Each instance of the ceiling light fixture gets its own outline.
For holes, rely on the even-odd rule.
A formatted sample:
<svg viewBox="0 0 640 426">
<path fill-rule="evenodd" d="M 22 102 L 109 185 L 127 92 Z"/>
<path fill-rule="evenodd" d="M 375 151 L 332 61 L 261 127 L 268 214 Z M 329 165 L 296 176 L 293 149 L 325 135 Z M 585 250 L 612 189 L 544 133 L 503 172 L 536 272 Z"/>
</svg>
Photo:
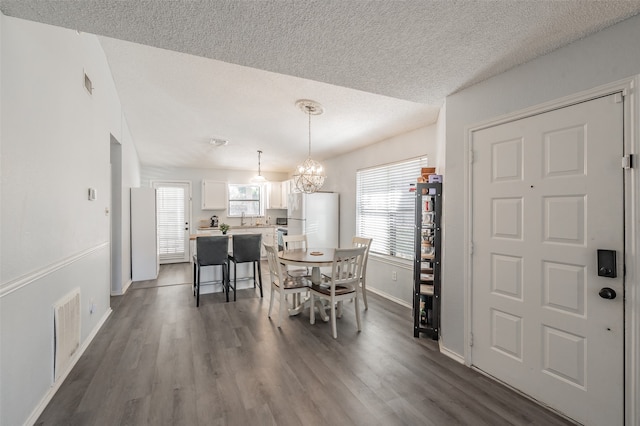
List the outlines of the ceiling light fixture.
<svg viewBox="0 0 640 426">
<path fill-rule="evenodd" d="M 251 180 L 252 183 L 266 183 L 267 181 L 261 174 L 261 157 L 262 151 L 258 149 L 258 175 L 253 177 Z"/>
<path fill-rule="evenodd" d="M 310 100 L 298 100 L 295 105 L 308 115 L 309 140 L 308 144 L 308 156 L 306 160 L 297 167 L 293 175 L 294 184 L 299 191 L 306 193 L 312 193 L 316 192 L 323 186 L 326 176 L 324 168 L 321 164 L 315 161 L 311 157 L 311 115 L 319 115 L 323 113 L 323 107 L 317 102 Z"/>
<path fill-rule="evenodd" d="M 216 146 L 216 147 L 225 146 L 229 143 L 229 141 L 225 139 L 221 139 L 212 137 L 211 139 L 210 137 L 210 144 Z"/>
</svg>

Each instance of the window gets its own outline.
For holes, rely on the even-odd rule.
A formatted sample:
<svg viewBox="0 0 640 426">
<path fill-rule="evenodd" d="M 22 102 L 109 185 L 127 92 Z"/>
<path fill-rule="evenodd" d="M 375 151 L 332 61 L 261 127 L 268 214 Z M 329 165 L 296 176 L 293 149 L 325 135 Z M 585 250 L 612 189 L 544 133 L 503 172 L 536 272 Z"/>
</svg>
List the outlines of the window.
<svg viewBox="0 0 640 426">
<path fill-rule="evenodd" d="M 358 236 L 372 238 L 371 252 L 386 255 L 407 259 L 413 259 L 414 246 L 415 196 L 410 190 L 410 184 L 415 183 L 421 172 L 421 168 L 427 166 L 427 157 L 422 157 L 388 165 L 380 166 L 358 171 L 356 175 L 357 192 L 356 199 L 357 222 L 356 227 Z"/>
<path fill-rule="evenodd" d="M 229 207 L 228 216 L 233 217 L 238 217 L 243 215 L 253 217 L 264 216 L 264 194 L 265 192 L 264 185 L 258 184 L 229 184 L 228 190 L 229 192 Z"/>
</svg>

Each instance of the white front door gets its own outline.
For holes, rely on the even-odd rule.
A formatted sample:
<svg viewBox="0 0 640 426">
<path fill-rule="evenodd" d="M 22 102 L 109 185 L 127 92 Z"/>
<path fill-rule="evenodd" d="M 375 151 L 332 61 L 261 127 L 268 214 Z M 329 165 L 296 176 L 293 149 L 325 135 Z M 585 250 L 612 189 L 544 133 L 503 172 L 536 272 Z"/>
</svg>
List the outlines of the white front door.
<svg viewBox="0 0 640 426">
<path fill-rule="evenodd" d="M 623 172 L 621 165 L 623 150 L 623 98 L 619 93 L 473 132 L 472 200 L 472 365 L 585 425 L 624 425 L 624 370 L 623 273 L 624 245 Z M 598 276 L 597 249 L 615 250 L 617 257 L 617 279 Z M 605 299 L 598 294 L 606 286 L 618 294 L 614 299 Z"/>
<path fill-rule="evenodd" d="M 190 183 L 180 182 L 154 182 L 153 186 L 156 190 L 157 206 L 157 226 L 159 258 L 161 264 L 184 262 L 189 262 L 189 247 L 190 227 L 189 223 L 190 211 Z"/>
</svg>

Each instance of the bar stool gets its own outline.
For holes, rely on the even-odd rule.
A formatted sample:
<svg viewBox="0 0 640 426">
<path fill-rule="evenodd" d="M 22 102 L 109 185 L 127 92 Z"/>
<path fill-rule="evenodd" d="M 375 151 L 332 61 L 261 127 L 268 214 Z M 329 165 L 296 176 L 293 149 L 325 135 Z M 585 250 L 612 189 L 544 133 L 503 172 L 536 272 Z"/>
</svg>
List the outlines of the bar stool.
<svg viewBox="0 0 640 426">
<path fill-rule="evenodd" d="M 200 289 L 200 271 L 202 267 L 211 266 L 222 266 L 222 285 L 226 295 L 226 301 L 229 302 L 229 276 L 228 253 L 228 236 L 202 236 L 196 238 L 196 245 L 197 251 L 194 257 L 194 290 L 196 298 L 196 306 L 199 307 Z"/>
<path fill-rule="evenodd" d="M 228 259 L 234 264 L 234 282 L 233 286 L 234 294 L 234 302 L 236 299 L 237 265 L 239 263 L 252 263 L 253 271 L 254 289 L 258 284 L 260 291 L 260 297 L 263 297 L 260 260 L 261 260 L 261 234 L 241 234 L 232 236 L 232 254 L 228 255 Z M 258 277 L 256 280 L 256 266 L 257 265 Z"/>
</svg>

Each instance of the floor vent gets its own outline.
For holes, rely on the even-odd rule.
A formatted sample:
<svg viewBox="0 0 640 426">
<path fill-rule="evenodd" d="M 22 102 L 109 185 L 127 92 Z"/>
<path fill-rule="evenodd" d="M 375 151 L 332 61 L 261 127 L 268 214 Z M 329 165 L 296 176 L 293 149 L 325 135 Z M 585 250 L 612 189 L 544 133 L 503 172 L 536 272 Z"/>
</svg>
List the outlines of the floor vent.
<svg viewBox="0 0 640 426">
<path fill-rule="evenodd" d="M 54 380 L 55 382 L 66 369 L 80 345 L 80 290 L 79 287 L 64 297 L 54 305 Z"/>
</svg>

